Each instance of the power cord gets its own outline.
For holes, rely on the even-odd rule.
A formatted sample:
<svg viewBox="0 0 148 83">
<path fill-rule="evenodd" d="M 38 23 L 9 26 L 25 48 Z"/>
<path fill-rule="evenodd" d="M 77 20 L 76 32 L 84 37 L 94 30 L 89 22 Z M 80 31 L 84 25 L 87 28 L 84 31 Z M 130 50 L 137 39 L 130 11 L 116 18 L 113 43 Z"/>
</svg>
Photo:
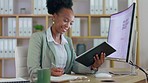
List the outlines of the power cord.
<svg viewBox="0 0 148 83">
<path fill-rule="evenodd" d="M 137 65 L 135 64 L 131 61 L 128 63 L 133 66 L 134 66 L 139 69 L 143 72 L 145 73 L 146 77 L 146 83 L 147 83 L 148 77 L 148 73 L 143 69 Z"/>
</svg>

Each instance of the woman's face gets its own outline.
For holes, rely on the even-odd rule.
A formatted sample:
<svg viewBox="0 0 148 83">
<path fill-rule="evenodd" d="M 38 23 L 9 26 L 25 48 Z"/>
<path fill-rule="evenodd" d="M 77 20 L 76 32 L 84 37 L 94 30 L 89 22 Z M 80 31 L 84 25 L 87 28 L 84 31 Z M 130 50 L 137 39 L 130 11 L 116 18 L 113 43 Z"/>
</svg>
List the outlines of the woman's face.
<svg viewBox="0 0 148 83">
<path fill-rule="evenodd" d="M 64 8 L 60 10 L 59 13 L 55 13 L 53 16 L 54 24 L 53 26 L 57 33 L 63 34 L 64 33 L 71 27 L 74 20 L 74 15 L 73 11 L 69 9 Z"/>
</svg>

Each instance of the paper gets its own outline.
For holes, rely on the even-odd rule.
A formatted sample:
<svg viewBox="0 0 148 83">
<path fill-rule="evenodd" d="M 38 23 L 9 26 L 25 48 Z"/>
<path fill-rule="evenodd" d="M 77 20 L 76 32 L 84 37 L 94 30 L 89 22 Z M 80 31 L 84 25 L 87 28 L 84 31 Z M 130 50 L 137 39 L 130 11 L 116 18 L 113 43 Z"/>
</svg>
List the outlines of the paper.
<svg viewBox="0 0 148 83">
<path fill-rule="evenodd" d="M 6 83 L 4 82 L 8 83 L 10 82 L 13 83 L 11 82 L 16 83 L 22 82 L 26 83 L 30 83 L 30 81 L 28 80 L 26 80 L 22 78 L 16 78 L 6 79 L 2 78 L 1 80 L 0 78 L 0 83 L 3 83 L 1 82 Z"/>
<path fill-rule="evenodd" d="M 78 80 L 82 79 L 86 79 L 88 77 L 84 76 L 72 75 L 63 74 L 65 75 L 59 76 L 51 76 L 51 82 L 64 82 L 73 80 L 77 80 L 78 78 Z"/>
</svg>

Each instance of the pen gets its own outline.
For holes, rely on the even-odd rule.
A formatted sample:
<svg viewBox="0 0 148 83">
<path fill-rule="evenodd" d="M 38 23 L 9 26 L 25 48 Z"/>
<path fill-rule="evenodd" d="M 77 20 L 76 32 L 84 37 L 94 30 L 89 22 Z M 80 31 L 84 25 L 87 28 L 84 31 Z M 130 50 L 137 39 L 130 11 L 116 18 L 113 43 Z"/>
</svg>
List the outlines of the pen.
<svg viewBox="0 0 148 83">
<path fill-rule="evenodd" d="M 52 67 L 56 67 L 57 66 L 53 63 L 52 62 Z"/>
</svg>

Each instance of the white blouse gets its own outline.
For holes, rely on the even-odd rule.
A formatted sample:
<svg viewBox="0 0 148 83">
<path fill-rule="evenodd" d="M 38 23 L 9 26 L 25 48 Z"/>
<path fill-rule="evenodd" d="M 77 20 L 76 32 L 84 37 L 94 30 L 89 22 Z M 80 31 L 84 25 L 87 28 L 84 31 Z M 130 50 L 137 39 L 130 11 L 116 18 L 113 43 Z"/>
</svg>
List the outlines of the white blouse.
<svg viewBox="0 0 148 83">
<path fill-rule="evenodd" d="M 56 64 L 55 62 L 56 67 L 65 68 L 67 60 L 67 54 L 66 50 L 64 46 L 64 44 L 68 43 L 64 36 L 62 34 L 61 37 L 61 44 L 57 43 L 53 38 L 52 34 L 51 33 L 51 29 L 50 26 L 47 30 L 47 41 L 50 42 L 54 42 L 54 46 L 56 53 L 57 57 L 56 55 L 55 58 Z"/>
</svg>

